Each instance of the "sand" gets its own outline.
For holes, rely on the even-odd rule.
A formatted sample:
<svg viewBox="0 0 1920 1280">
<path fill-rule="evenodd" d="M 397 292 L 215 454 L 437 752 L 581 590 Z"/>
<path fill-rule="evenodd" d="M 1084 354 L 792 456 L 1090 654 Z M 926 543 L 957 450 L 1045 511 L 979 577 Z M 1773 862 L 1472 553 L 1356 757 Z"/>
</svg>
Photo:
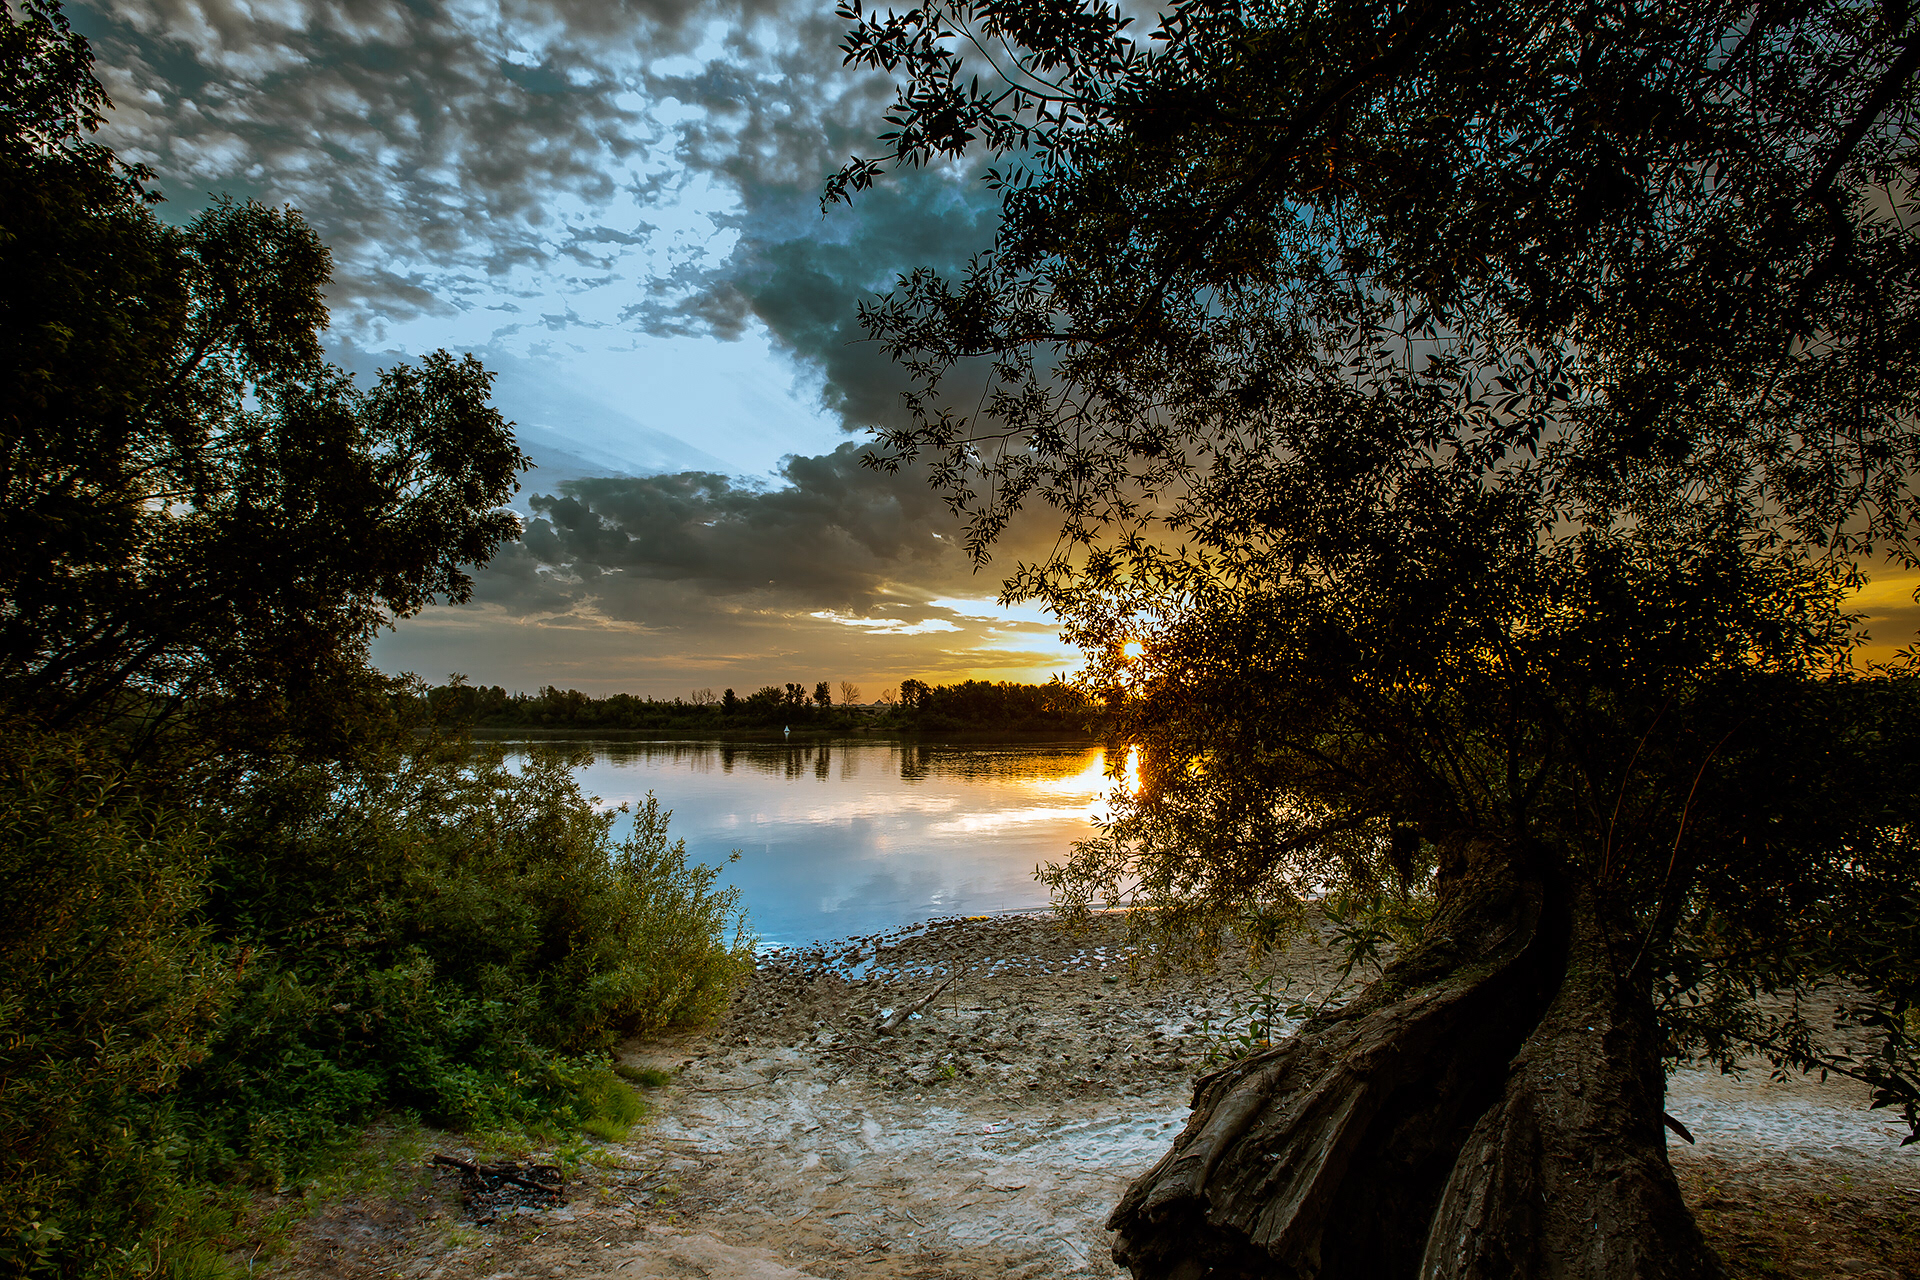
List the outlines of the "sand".
<svg viewBox="0 0 1920 1280">
<path fill-rule="evenodd" d="M 702 1034 L 625 1045 L 626 1062 L 673 1071 L 673 1083 L 650 1092 L 654 1116 L 577 1175 L 565 1209 L 513 1216 L 486 1227 L 462 1226 L 455 1179 L 447 1173 L 386 1205 L 342 1205 L 300 1233 L 282 1269 L 334 1276 L 675 1278 L 887 1280 L 898 1277 L 1099 1277 L 1115 1275 L 1104 1218 L 1128 1182 L 1153 1163 L 1185 1122 L 1193 1077 L 1242 1030 L 1263 982 L 1295 999 L 1324 997 L 1336 975 L 1332 953 L 1313 943 L 1295 947 L 1274 971 L 1251 975 L 1237 968 L 1155 984 L 1137 984 L 1117 916 L 1073 936 L 1042 915 L 952 921 L 765 958 L 726 1019 Z M 1920 1147 L 1900 1148 L 1904 1130 L 1849 1083 L 1684 1069 L 1671 1080 L 1668 1109 L 1698 1140 L 1672 1152 L 1683 1186 L 1736 1275 L 1920 1275 Z M 938 997 L 893 1031 L 875 1024 L 945 984 Z M 354 1217 L 385 1222 L 354 1234 Z"/>
</svg>

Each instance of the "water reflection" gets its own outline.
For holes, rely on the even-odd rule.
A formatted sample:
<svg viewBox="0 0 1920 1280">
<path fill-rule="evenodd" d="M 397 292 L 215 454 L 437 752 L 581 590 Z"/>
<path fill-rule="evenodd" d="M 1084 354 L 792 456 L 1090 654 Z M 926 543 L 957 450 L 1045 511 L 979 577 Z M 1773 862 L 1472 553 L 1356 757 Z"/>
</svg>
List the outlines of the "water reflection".
<svg viewBox="0 0 1920 1280">
<path fill-rule="evenodd" d="M 594 760 L 580 769 L 583 788 L 609 805 L 637 802 L 651 789 L 673 813 L 672 830 L 702 862 L 719 863 L 736 847 L 743 857 L 725 870 L 726 881 L 740 886 L 756 932 L 769 942 L 791 945 L 823 938 L 869 933 L 932 916 L 1044 907 L 1046 891 L 1032 879 L 1037 864 L 1062 860 L 1073 841 L 1087 837 L 1110 785 L 1103 750 L 1081 744 L 974 746 L 893 743 L 767 744 L 644 742 L 594 745 Z"/>
</svg>

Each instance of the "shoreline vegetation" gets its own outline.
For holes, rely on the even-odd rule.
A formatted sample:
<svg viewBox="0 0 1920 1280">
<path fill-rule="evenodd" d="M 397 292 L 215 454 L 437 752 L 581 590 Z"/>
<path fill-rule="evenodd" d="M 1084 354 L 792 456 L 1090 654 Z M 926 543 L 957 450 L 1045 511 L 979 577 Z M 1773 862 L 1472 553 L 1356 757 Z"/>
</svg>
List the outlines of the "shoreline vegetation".
<svg viewBox="0 0 1920 1280">
<path fill-rule="evenodd" d="M 226 794 L 156 794 L 152 777 L 125 769 L 108 741 L 19 735 L 0 752 L 0 877 L 33 892 L 34 907 L 0 923 L 0 1003 L 10 1038 L 0 1049 L 1 1194 L 0 1275 L 220 1277 L 231 1272 L 231 1242 L 248 1233 L 256 1195 L 329 1180 L 374 1122 L 424 1126 L 552 1147 L 572 1161 L 595 1140 L 618 1141 L 645 1113 L 645 1099 L 614 1072 L 608 1051 L 625 1035 L 700 1024 L 723 1012 L 754 964 L 736 890 L 717 885 L 718 868 L 692 861 L 650 795 L 623 840 L 582 793 L 565 758 L 537 757 L 510 771 L 499 752 L 452 742 L 350 763 L 254 765 Z"/>
<path fill-rule="evenodd" d="M 746 695 L 700 688 L 687 698 L 659 699 L 623 693 L 599 698 L 547 685 L 534 694 L 510 693 L 500 686 L 475 686 L 456 676 L 449 684 L 424 688 L 418 695 L 418 708 L 430 724 L 484 741 L 503 741 L 532 734 L 559 739 L 621 741 L 646 737 L 740 741 L 819 741 L 839 737 L 918 739 L 933 735 L 972 741 L 1054 739 L 1090 740 L 1099 736 L 1099 708 L 1084 692 L 1059 677 L 1043 685 L 970 680 L 941 687 L 910 679 L 872 703 L 857 702 L 858 688 L 843 682 L 838 695 L 829 683 L 768 685 Z"/>
<path fill-rule="evenodd" d="M 369 1122 L 536 1139 L 566 1153 L 626 1135 L 645 1105 L 609 1057 L 620 1038 L 718 1016 L 753 966 L 736 894 L 667 834 L 665 812 L 649 797 L 621 840 L 560 757 L 516 763 L 426 724 L 417 686 L 373 667 L 370 640 L 396 619 L 471 597 L 470 571 L 520 532 L 506 507 L 528 462 L 491 400 L 492 375 L 476 359 L 437 352 L 359 380 L 325 361 L 329 252 L 296 210 L 217 198 L 181 226 L 157 218 L 150 173 L 94 140 L 109 107 L 88 46 L 50 0 L 0 6 L 0 370 L 9 555 L 0 566 L 0 1133 L 0 1278 L 210 1280 L 253 1272 L 251 1255 L 230 1256 L 264 1196 L 281 1225 L 302 1211 L 293 1193 L 351 1162 Z"/>
</svg>

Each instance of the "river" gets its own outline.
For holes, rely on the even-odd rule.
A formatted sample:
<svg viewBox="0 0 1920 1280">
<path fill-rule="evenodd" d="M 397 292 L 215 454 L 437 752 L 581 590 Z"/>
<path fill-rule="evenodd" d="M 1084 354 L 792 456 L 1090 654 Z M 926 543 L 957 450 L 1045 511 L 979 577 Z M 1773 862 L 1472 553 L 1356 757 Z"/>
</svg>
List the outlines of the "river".
<svg viewBox="0 0 1920 1280">
<path fill-rule="evenodd" d="M 1037 865 L 1063 860 L 1073 842 L 1091 835 L 1110 786 L 1103 749 L 1082 743 L 949 746 L 895 742 L 780 745 L 674 741 L 591 744 L 594 760 L 580 769 L 581 787 L 607 805 L 634 804 L 651 790 L 672 814 L 670 831 L 698 861 L 724 865 L 724 882 L 739 886 L 752 929 L 765 945 L 788 946 L 884 930 L 931 917 L 1037 909 L 1047 905 L 1047 890 L 1033 878 Z M 540 749 L 523 743 L 509 750 Z"/>
</svg>

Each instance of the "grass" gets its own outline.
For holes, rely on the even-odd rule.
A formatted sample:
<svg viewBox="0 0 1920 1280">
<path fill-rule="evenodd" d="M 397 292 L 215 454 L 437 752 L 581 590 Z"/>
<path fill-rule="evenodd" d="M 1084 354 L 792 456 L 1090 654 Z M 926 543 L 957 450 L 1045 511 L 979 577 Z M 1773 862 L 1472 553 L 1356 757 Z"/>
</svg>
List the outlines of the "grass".
<svg viewBox="0 0 1920 1280">
<path fill-rule="evenodd" d="M 614 1065 L 613 1071 L 622 1079 L 645 1088 L 657 1088 L 669 1084 L 672 1079 L 672 1072 L 646 1067 L 636 1067 L 623 1063 Z"/>
</svg>

